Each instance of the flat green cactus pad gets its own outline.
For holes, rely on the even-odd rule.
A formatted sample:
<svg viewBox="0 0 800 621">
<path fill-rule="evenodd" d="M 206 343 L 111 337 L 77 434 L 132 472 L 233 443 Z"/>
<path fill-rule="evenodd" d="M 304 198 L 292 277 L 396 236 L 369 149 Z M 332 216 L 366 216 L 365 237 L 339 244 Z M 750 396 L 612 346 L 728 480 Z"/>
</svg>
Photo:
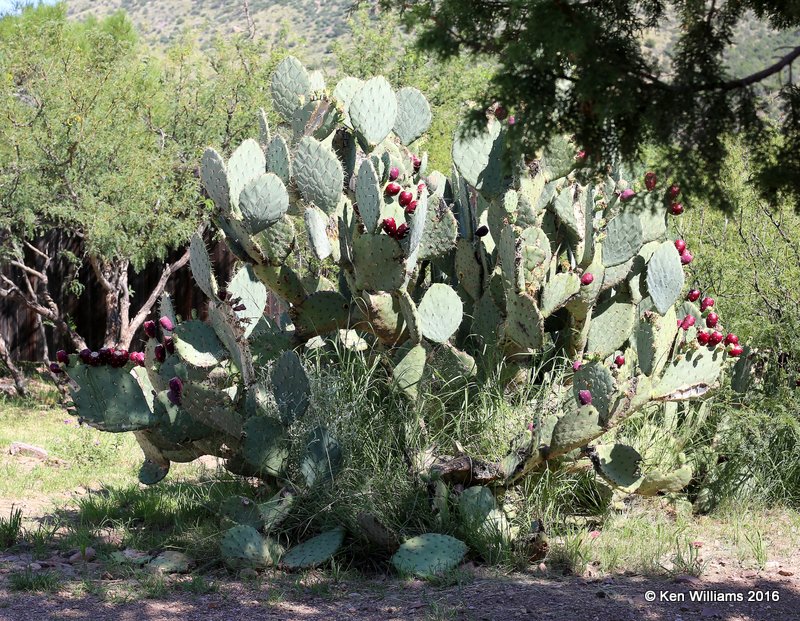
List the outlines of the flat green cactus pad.
<svg viewBox="0 0 800 621">
<path fill-rule="evenodd" d="M 538 349 L 542 347 L 544 334 L 544 320 L 534 299 L 528 295 L 523 293 L 510 295 L 507 300 L 507 321 L 505 327 L 505 335 L 520 346 L 532 349 Z"/>
<path fill-rule="evenodd" d="M 574 409 L 570 409 L 562 416 L 558 420 L 553 428 L 550 444 L 551 453 L 563 454 L 585 445 L 602 434 L 606 431 L 600 426 L 598 410 L 592 405 L 578 406 Z"/>
<path fill-rule="evenodd" d="M 346 76 L 339 81 L 333 91 L 333 97 L 336 101 L 340 102 L 341 106 L 344 111 L 344 124 L 352 129 L 352 122 L 348 110 L 351 102 L 356 93 L 362 88 L 364 81 L 358 78 L 350 76 Z"/>
<path fill-rule="evenodd" d="M 203 185 L 219 211 L 224 214 L 230 213 L 230 191 L 228 183 L 226 168 L 223 157 L 214 149 L 209 147 L 204 152 L 201 163 L 201 180 Z"/>
<path fill-rule="evenodd" d="M 339 550 L 344 540 L 345 532 L 344 528 L 337 528 L 318 535 L 290 549 L 283 557 L 281 561 L 282 566 L 289 569 L 299 569 L 316 567 L 331 559 Z"/>
<path fill-rule="evenodd" d="M 217 337 L 213 329 L 203 322 L 198 320 L 190 320 L 178 324 L 173 333 L 173 337 L 176 351 L 180 358 L 195 367 L 206 368 L 214 366 L 227 356 L 223 345 Z"/>
<path fill-rule="evenodd" d="M 394 127 L 394 131 L 404 145 L 409 145 L 427 131 L 430 126 L 432 118 L 430 106 L 422 93 L 414 87 L 404 87 L 397 92 L 397 112 Z"/>
<path fill-rule="evenodd" d="M 328 219 L 324 212 L 314 207 L 307 207 L 304 213 L 304 221 L 311 249 L 315 257 L 321 261 L 330 256 L 332 252 L 332 247 L 326 231 L 327 231 Z"/>
<path fill-rule="evenodd" d="M 665 368 L 661 381 L 656 384 L 652 394 L 653 399 L 663 401 L 673 401 L 690 399 L 700 397 L 718 386 L 724 358 L 724 353 L 720 350 L 697 349 L 677 358 Z"/>
<path fill-rule="evenodd" d="M 486 291 L 476 304 L 473 310 L 473 320 L 471 328 L 471 333 L 479 337 L 485 345 L 490 346 L 498 340 L 500 327 L 504 321 L 500 310 L 497 306 L 492 297 L 491 293 Z"/>
<path fill-rule="evenodd" d="M 81 419 L 91 426 L 102 431 L 115 432 L 133 431 L 153 427 L 158 419 L 149 409 L 140 387 L 135 378 L 125 368 L 114 368 L 107 366 L 93 368 L 80 364 L 69 369 L 70 377 L 79 385 L 79 390 L 72 390 L 72 398 Z"/>
<path fill-rule="evenodd" d="M 311 137 L 304 137 L 299 143 L 293 163 L 294 179 L 298 189 L 306 201 L 314 204 L 328 214 L 333 213 L 339 203 L 343 186 L 344 175 L 342 166 L 336 154 L 328 147 Z"/>
<path fill-rule="evenodd" d="M 300 360 L 296 353 L 292 351 L 286 351 L 278 358 L 273 369 L 272 376 L 273 391 L 281 416 L 285 423 L 290 424 L 297 418 L 303 415 L 308 408 L 310 396 L 310 383 Z"/>
<path fill-rule="evenodd" d="M 192 273 L 196 283 L 206 296 L 212 299 L 216 298 L 218 287 L 213 271 L 211 261 L 204 242 L 196 232 L 192 237 L 190 243 L 190 265 Z"/>
<path fill-rule="evenodd" d="M 334 478 L 340 469 L 343 462 L 343 457 L 340 445 L 329 433 L 325 427 L 316 427 L 308 437 L 306 452 L 301 462 L 301 470 L 309 486 L 330 481 Z"/>
<path fill-rule="evenodd" d="M 231 399 L 227 393 L 207 387 L 197 383 L 184 384 L 182 407 L 194 420 L 196 425 L 200 424 L 219 431 L 235 439 L 240 437 L 242 429 L 242 417 L 233 407 Z"/>
<path fill-rule="evenodd" d="M 627 209 L 610 220 L 607 226 L 606 237 L 603 247 L 603 264 L 607 268 L 624 263 L 635 256 L 639 251 L 643 243 L 643 233 L 641 220 L 638 215 Z"/>
<path fill-rule="evenodd" d="M 561 223 L 569 232 L 573 239 L 582 240 L 585 234 L 586 228 L 585 219 L 587 215 L 584 211 L 585 203 L 575 198 L 575 186 L 566 186 L 556 195 L 554 199 L 549 205 L 550 207 Z"/>
<path fill-rule="evenodd" d="M 438 343 L 446 343 L 460 325 L 463 315 L 463 304 L 457 293 L 450 286 L 440 283 L 434 283 L 426 292 L 419 305 L 418 311 L 422 333 L 425 338 Z"/>
<path fill-rule="evenodd" d="M 283 553 L 282 546 L 270 538 L 261 536 L 255 528 L 245 525 L 237 525 L 224 533 L 220 543 L 220 552 L 225 564 L 234 569 L 251 568 L 264 568 L 277 565 Z"/>
<path fill-rule="evenodd" d="M 266 168 L 267 172 L 273 173 L 286 185 L 288 185 L 292 176 L 291 160 L 288 145 L 282 136 L 276 135 L 270 142 L 265 153 L 266 159 Z"/>
<path fill-rule="evenodd" d="M 457 130 L 452 149 L 453 162 L 460 173 L 470 185 L 474 187 L 483 194 L 489 196 L 497 196 L 503 189 L 503 166 L 505 146 L 505 135 L 500 122 L 492 118 L 488 123 L 486 129 L 477 135 L 470 134 L 464 125 Z"/>
<path fill-rule="evenodd" d="M 415 212 L 414 225 L 410 235 L 412 240 L 417 237 L 417 230 L 421 235 L 418 251 L 418 258 L 422 260 L 440 257 L 450 252 L 455 245 L 458 232 L 458 227 L 456 219 L 452 212 L 443 201 L 435 197 L 430 197 L 427 202 L 425 212 L 424 228 L 416 228 L 416 223 L 421 221 Z M 416 213 L 420 213 L 420 205 L 418 205 Z"/>
<path fill-rule="evenodd" d="M 467 552 L 467 547 L 465 543 L 451 536 L 432 533 L 428 533 L 410 539 L 403 543 L 391 559 L 393 566 L 403 575 L 416 575 L 422 577 L 430 577 L 448 572 L 458 566 Z"/>
<path fill-rule="evenodd" d="M 380 75 L 365 82 L 353 96 L 347 111 L 354 128 L 370 148 L 383 142 L 392 130 L 397 114 L 398 103 L 390 84 Z"/>
<path fill-rule="evenodd" d="M 276 174 L 270 172 L 262 174 L 246 183 L 241 191 L 238 202 L 245 224 L 251 234 L 257 234 L 276 223 L 286 212 L 289 206 L 289 197 L 283 182 Z"/>
<path fill-rule="evenodd" d="M 280 525 L 289 514 L 293 505 L 295 497 L 294 495 L 279 492 L 268 500 L 258 505 L 260 515 L 263 522 L 264 531 L 268 532 L 272 529 Z"/>
<path fill-rule="evenodd" d="M 545 233 L 537 227 L 528 227 L 521 232 L 519 239 L 520 267 L 527 292 L 532 293 L 538 291 L 542 285 L 546 274 L 550 265 L 551 255 L 550 241 Z"/>
<path fill-rule="evenodd" d="M 426 351 L 422 345 L 417 345 L 407 349 L 401 349 L 398 353 L 398 359 L 392 373 L 393 379 L 402 390 L 412 399 L 416 399 L 419 385 L 422 379 L 425 367 L 426 355 Z"/>
<path fill-rule="evenodd" d="M 587 345 L 589 352 L 596 354 L 601 358 L 605 358 L 621 348 L 631 335 L 633 331 L 636 314 L 636 306 L 630 302 L 627 294 L 620 293 L 602 304 L 596 306 L 590 326 Z"/>
<path fill-rule="evenodd" d="M 634 491 L 641 481 L 641 476 L 639 470 L 639 465 L 641 461 L 641 457 L 637 451 L 629 446 L 621 444 L 595 445 L 591 456 L 596 472 L 615 486 L 623 488 L 629 492 Z"/>
<path fill-rule="evenodd" d="M 364 233 L 355 239 L 353 246 L 353 259 L 356 275 L 356 287 L 370 291 L 391 291 L 399 289 L 405 283 L 405 256 L 399 243 L 388 235 Z"/>
<path fill-rule="evenodd" d="M 244 309 L 234 311 L 243 328 L 245 337 L 249 337 L 263 315 L 266 307 L 268 293 L 265 286 L 255 275 L 250 265 L 246 265 L 238 270 L 226 288 L 233 299 L 240 298 L 238 305 L 244 305 Z"/>
<path fill-rule="evenodd" d="M 295 57 L 289 56 L 277 66 L 272 78 L 271 89 L 273 107 L 286 121 L 290 121 L 296 109 L 302 105 L 311 88 L 309 76 L 302 64 Z"/>
<path fill-rule="evenodd" d="M 664 241 L 654 252 L 647 264 L 647 276 L 646 280 L 649 294 L 656 308 L 661 315 L 665 315 L 670 308 L 680 296 L 684 285 L 684 274 L 679 255 L 672 242 Z"/>
<path fill-rule="evenodd" d="M 289 452 L 288 441 L 284 427 L 278 420 L 263 416 L 257 416 L 248 419 L 243 426 L 244 438 L 242 442 L 242 454 L 245 460 L 259 472 L 275 476 L 283 476 Z"/>
<path fill-rule="evenodd" d="M 256 115 L 259 128 L 259 143 L 264 150 L 271 141 L 271 133 L 266 112 L 263 108 L 259 108 Z"/>
<path fill-rule="evenodd" d="M 360 214 L 367 232 L 372 234 L 376 232 L 380 215 L 382 201 L 380 180 L 370 159 L 364 159 L 359 168 L 356 183 L 355 195 Z"/>
<path fill-rule="evenodd" d="M 542 290 L 541 295 L 541 310 L 543 317 L 547 317 L 566 305 L 580 290 L 581 285 L 579 276 L 573 272 L 559 272 L 549 279 Z"/>
<path fill-rule="evenodd" d="M 659 374 L 667 363 L 674 339 L 679 329 L 676 325 L 676 312 L 672 306 L 663 317 L 655 313 L 645 314 L 637 323 L 632 341 L 635 345 L 641 370 L 646 375 L 653 377 Z"/>
<path fill-rule="evenodd" d="M 592 396 L 592 404 L 599 412 L 601 422 L 607 419 L 613 399 L 616 395 L 616 388 L 614 379 L 610 371 L 600 363 L 594 362 L 583 365 L 575 374 L 573 382 L 573 396 L 577 403 L 579 399 L 579 392 L 588 389 Z"/>
<path fill-rule="evenodd" d="M 733 367 L 731 378 L 731 387 L 738 393 L 742 394 L 746 393 L 750 386 L 752 379 L 752 361 L 750 358 L 751 350 L 749 346 L 745 346 L 742 354 L 737 360 Z"/>
<path fill-rule="evenodd" d="M 224 500 L 220 508 L 220 512 L 221 516 L 237 524 L 249 526 L 256 529 L 262 528 L 263 524 L 263 518 L 258 504 L 252 499 L 241 496 L 234 496 Z"/>
<path fill-rule="evenodd" d="M 693 470 L 691 465 L 687 464 L 678 469 L 668 473 L 664 473 L 658 470 L 650 472 L 643 476 L 642 480 L 636 491 L 637 495 L 652 496 L 661 492 L 672 493 L 677 493 L 684 489 L 691 481 L 693 474 Z"/>
<path fill-rule="evenodd" d="M 347 327 L 350 316 L 350 304 L 342 295 L 335 291 L 317 291 L 309 296 L 302 304 L 292 309 L 291 315 L 297 334 L 303 337 L 310 335 L 323 335 L 338 329 L 343 329 Z"/>
<path fill-rule="evenodd" d="M 266 168 L 266 161 L 264 153 L 257 141 L 247 138 L 240 146 L 235 149 L 227 163 L 227 175 L 230 193 L 230 199 L 233 213 L 238 217 L 240 213 L 239 204 L 240 195 L 248 183 L 262 175 Z"/>
<path fill-rule="evenodd" d="M 484 522 L 491 511 L 497 508 L 497 504 L 495 498 L 490 489 L 484 486 L 473 486 L 464 490 L 459 496 L 458 507 L 459 514 L 462 520 L 468 525 L 474 526 Z"/>
</svg>

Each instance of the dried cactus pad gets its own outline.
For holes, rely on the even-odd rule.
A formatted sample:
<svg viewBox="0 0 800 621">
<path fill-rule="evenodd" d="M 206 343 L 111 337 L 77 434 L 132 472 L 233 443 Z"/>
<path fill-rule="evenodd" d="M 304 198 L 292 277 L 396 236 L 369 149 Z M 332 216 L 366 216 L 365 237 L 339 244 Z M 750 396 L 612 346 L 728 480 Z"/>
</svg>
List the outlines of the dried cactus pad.
<svg viewBox="0 0 800 621">
<path fill-rule="evenodd" d="M 436 575 L 452 570 L 460 563 L 467 551 L 467 545 L 458 539 L 447 535 L 428 533 L 407 540 L 392 557 L 391 562 L 401 574 L 411 574 L 423 577 Z"/>
<path fill-rule="evenodd" d="M 286 553 L 282 560 L 282 566 L 291 569 L 299 569 L 319 566 L 334 556 L 338 551 L 344 539 L 345 531 L 341 527 L 319 535 L 294 547 Z"/>
</svg>

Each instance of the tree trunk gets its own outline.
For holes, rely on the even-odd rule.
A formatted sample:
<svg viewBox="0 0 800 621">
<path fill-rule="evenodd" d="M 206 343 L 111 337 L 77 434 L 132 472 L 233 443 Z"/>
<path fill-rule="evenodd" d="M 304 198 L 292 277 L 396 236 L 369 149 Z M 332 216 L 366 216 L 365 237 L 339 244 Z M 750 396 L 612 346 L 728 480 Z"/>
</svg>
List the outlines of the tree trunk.
<svg viewBox="0 0 800 621">
<path fill-rule="evenodd" d="M 18 367 L 14 363 L 11 357 L 8 345 L 4 335 L 0 332 L 0 359 L 8 369 L 14 382 L 16 391 L 19 396 L 23 397 L 27 395 L 27 390 L 25 377 Z"/>
</svg>

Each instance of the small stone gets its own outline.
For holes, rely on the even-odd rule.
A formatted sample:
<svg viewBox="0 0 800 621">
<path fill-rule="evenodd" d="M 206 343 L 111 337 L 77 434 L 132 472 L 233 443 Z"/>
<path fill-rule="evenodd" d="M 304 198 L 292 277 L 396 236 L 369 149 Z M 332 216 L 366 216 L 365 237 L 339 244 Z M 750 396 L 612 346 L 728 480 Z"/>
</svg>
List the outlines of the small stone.
<svg viewBox="0 0 800 621">
<path fill-rule="evenodd" d="M 44 461 L 48 460 L 48 454 L 47 450 L 37 446 L 21 442 L 12 442 L 9 448 L 9 453 L 12 455 L 19 455 L 27 457 L 30 457 Z"/>
<path fill-rule="evenodd" d="M 794 576 L 794 572 L 788 570 L 782 569 L 781 568 L 778 572 L 779 575 L 788 577 L 790 576 Z"/>
<path fill-rule="evenodd" d="M 688 575 L 679 575 L 674 578 L 672 582 L 679 584 L 687 584 L 693 586 L 698 586 L 702 584 L 702 581 L 696 577 Z"/>
<path fill-rule="evenodd" d="M 69 563 L 88 562 L 93 561 L 96 557 L 96 552 L 93 547 L 88 547 L 83 551 L 79 550 L 70 555 L 68 561 Z"/>
<path fill-rule="evenodd" d="M 35 563 L 30 563 L 27 567 L 29 570 L 34 571 L 38 571 L 42 569 L 42 565 L 39 563 L 33 562 Z"/>
</svg>

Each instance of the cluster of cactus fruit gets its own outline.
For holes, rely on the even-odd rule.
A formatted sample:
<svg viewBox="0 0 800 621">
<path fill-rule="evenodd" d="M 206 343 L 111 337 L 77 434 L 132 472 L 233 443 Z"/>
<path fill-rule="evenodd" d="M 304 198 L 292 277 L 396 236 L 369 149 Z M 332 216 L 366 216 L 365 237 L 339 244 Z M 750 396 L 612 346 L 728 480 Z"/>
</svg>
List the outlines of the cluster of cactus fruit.
<svg viewBox="0 0 800 621">
<path fill-rule="evenodd" d="M 439 511 L 447 510 L 448 484 L 470 485 L 457 505 L 474 531 L 511 537 L 504 511 L 494 504 L 494 490 L 510 486 L 524 476 L 566 460 L 584 460 L 612 485 L 632 491 L 643 482 L 639 454 L 630 446 L 596 443 L 601 436 L 648 404 L 704 397 L 720 385 L 727 356 L 742 353 L 734 336 L 730 351 L 706 347 L 693 323 L 702 320 L 719 329 L 717 316 L 684 296 L 686 249 L 668 238 L 667 215 L 682 213 L 676 185 L 659 194 L 654 173 L 643 176 L 644 187 L 623 167 L 598 174 L 568 140 L 557 139 L 537 157 L 508 164 L 503 113 L 488 113 L 484 132 L 455 136 L 451 177 L 428 169 L 427 158 L 408 149 L 431 125 L 431 109 L 420 91 L 407 87 L 395 92 L 384 78 L 343 78 L 331 92 L 318 72 L 309 72 L 291 56 L 278 66 L 271 82 L 272 108 L 287 123 L 274 129 L 260 112 L 260 140 L 246 139 L 227 160 L 210 147 L 202 157 L 202 185 L 216 206 L 214 222 L 242 266 L 223 290 L 217 283 L 205 245 L 197 234 L 191 241 L 191 267 L 196 283 L 209 299 L 209 320 L 177 320 L 168 297 L 162 300 L 160 322 L 147 322 L 143 360 L 131 353 L 123 365 L 96 365 L 81 354 L 58 359 L 73 385 L 74 405 L 86 423 L 111 432 L 134 431 L 146 457 L 139 479 L 150 485 L 167 475 L 170 462 L 190 461 L 205 453 L 221 457 L 232 472 L 269 479 L 284 490 L 264 504 L 237 497 L 224 505 L 223 514 L 236 524 L 224 534 L 220 549 L 230 566 L 312 566 L 337 552 L 347 533 L 339 529 L 322 534 L 286 553 L 270 533 L 288 512 L 295 492 L 304 487 L 331 483 L 344 458 L 336 439 L 322 426 L 312 430 L 293 464 L 289 430 L 310 406 L 310 383 L 297 352 L 323 336 L 356 336 L 389 362 L 391 381 L 413 401 L 432 377 L 479 384 L 502 359 L 512 381 L 545 382 L 530 369 L 559 369 L 567 359 L 576 361 L 548 402 L 500 462 L 440 458 L 421 478 L 438 489 Z M 396 549 L 393 561 L 398 570 L 424 574 L 459 562 L 467 548 L 454 538 L 431 533 L 410 539 Z M 292 268 L 289 258 L 296 246 L 296 224 L 301 217 L 313 255 L 336 275 L 336 281 Z M 284 299 L 289 309 L 283 329 L 264 317 L 268 289 Z M 256 370 L 274 360 L 270 385 L 260 381 Z"/>
</svg>

